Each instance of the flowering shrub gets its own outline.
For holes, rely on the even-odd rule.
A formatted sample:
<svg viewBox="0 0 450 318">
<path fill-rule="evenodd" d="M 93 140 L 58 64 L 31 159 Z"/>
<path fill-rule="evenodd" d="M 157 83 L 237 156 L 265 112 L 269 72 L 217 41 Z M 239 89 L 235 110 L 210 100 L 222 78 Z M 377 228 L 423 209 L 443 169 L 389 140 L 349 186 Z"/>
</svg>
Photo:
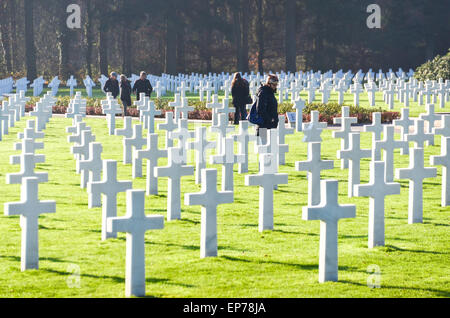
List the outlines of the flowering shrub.
<svg viewBox="0 0 450 318">
<path fill-rule="evenodd" d="M 336 103 L 330 103 L 326 104 L 318 103 L 307 104 L 303 111 L 303 120 L 306 122 L 310 121 L 310 115 L 311 111 L 319 111 L 320 115 L 318 119 L 322 122 L 326 122 L 333 125 L 333 119 L 341 116 L 342 106 Z M 380 108 L 367 108 L 350 106 L 350 115 L 357 118 L 359 124 L 371 123 L 373 112 L 382 112 L 382 123 L 392 123 L 393 120 L 401 118 L 399 112 L 388 112 L 384 111 Z M 190 100 L 188 104 L 196 109 L 188 114 L 189 119 L 206 120 L 212 120 L 212 111 L 206 107 L 206 102 L 202 102 L 198 100 Z M 100 105 L 100 99 L 89 99 L 86 109 L 87 115 L 102 115 L 102 109 Z M 173 111 L 173 107 L 168 107 L 169 100 L 165 99 L 155 99 L 154 101 L 157 109 L 161 110 L 161 115 L 155 116 L 158 118 L 165 118 L 166 111 Z M 61 97 L 53 108 L 53 114 L 65 114 L 67 111 L 69 98 Z M 291 103 L 283 103 L 279 105 L 279 114 L 284 114 L 295 111 Z M 127 107 L 127 116 L 135 117 L 139 117 L 139 112 L 135 106 Z M 38 98 L 33 98 L 26 106 L 26 112 L 32 111 L 34 108 L 33 100 L 35 102 L 39 100 Z M 230 119 L 234 119 L 234 114 L 229 114 Z"/>
</svg>

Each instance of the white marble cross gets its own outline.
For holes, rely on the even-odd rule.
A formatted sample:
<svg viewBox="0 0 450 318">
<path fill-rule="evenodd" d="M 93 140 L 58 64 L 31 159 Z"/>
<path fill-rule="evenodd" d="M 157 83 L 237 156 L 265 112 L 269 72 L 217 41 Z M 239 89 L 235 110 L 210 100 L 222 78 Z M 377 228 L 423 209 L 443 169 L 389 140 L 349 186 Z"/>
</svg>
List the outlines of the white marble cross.
<svg viewBox="0 0 450 318">
<path fill-rule="evenodd" d="M 23 179 L 21 187 L 21 201 L 16 203 L 5 203 L 4 210 L 6 216 L 20 215 L 20 225 L 22 230 L 21 253 L 21 269 L 22 271 L 39 268 L 39 249 L 38 228 L 39 230 L 38 220 L 39 216 L 44 213 L 56 213 L 56 205 L 55 201 L 40 201 L 38 197 L 38 188 L 39 182 L 38 178 L 28 177 Z"/>
<path fill-rule="evenodd" d="M 377 150 L 375 146 L 377 141 L 381 140 L 381 136 L 383 131 L 383 126 L 381 122 L 381 113 L 377 112 L 376 112 L 372 114 L 372 124 L 370 125 L 365 125 L 364 128 L 364 132 L 371 132 L 372 134 L 372 144 L 373 158 L 376 162 L 377 161 L 381 160 L 381 152 Z"/>
<path fill-rule="evenodd" d="M 216 149 L 216 141 L 208 141 L 207 136 L 207 127 L 197 127 L 195 131 L 195 141 L 188 143 L 188 149 L 195 151 L 195 160 L 196 164 L 195 169 L 195 183 L 200 185 L 201 181 L 201 171 L 206 168 L 207 161 L 207 153 L 208 149 Z"/>
<path fill-rule="evenodd" d="M 323 130 L 327 128 L 327 123 L 325 123 L 319 122 L 319 118 L 320 114 L 318 111 L 312 111 L 311 114 L 311 121 L 308 123 L 303 124 L 303 131 L 304 135 L 303 142 L 308 142 L 306 143 L 315 142 L 320 142 L 322 141 L 321 134 Z"/>
<path fill-rule="evenodd" d="M 125 138 L 131 138 L 133 135 L 133 130 L 132 117 L 127 116 L 127 117 L 124 118 L 124 127 L 121 129 L 115 129 L 115 135 L 118 136 L 122 136 Z"/>
<path fill-rule="evenodd" d="M 39 183 L 43 183 L 48 182 L 48 173 L 44 172 L 34 172 L 36 160 L 34 154 L 22 153 L 20 156 L 20 164 L 21 168 L 20 172 L 16 173 L 11 173 L 6 175 L 6 184 L 22 184 L 24 178 L 33 177 L 37 178 Z"/>
<path fill-rule="evenodd" d="M 441 146 L 441 156 L 431 156 L 430 161 L 433 166 L 441 165 L 443 170 L 442 171 L 442 207 L 450 206 L 450 137 L 442 138 Z"/>
<path fill-rule="evenodd" d="M 96 140 L 96 137 L 92 134 L 90 130 L 86 130 L 82 131 L 81 143 L 77 146 L 72 146 L 71 149 L 71 153 L 75 155 L 77 159 L 77 161 L 83 160 L 87 160 L 89 156 L 90 144 Z M 78 164 L 76 169 L 77 173 L 80 173 L 80 170 Z"/>
<path fill-rule="evenodd" d="M 229 99 L 225 98 L 222 101 L 222 107 L 217 109 L 217 112 L 219 116 L 222 114 L 224 114 L 228 121 L 230 116 L 230 112 L 231 113 L 235 112 L 229 106 Z"/>
<path fill-rule="evenodd" d="M 128 190 L 126 193 L 127 207 L 126 217 L 109 217 L 107 221 L 108 231 L 112 233 L 119 232 L 126 232 L 126 260 L 125 293 L 127 297 L 135 296 L 140 297 L 145 296 L 145 233 L 149 230 L 158 230 L 164 228 L 164 217 L 159 215 L 146 216 L 145 211 L 145 191 L 141 190 Z"/>
<path fill-rule="evenodd" d="M 155 103 L 153 101 L 149 100 L 147 104 L 147 108 L 141 111 L 142 117 L 143 122 L 144 120 L 144 129 L 148 129 L 148 133 L 155 133 L 155 116 L 157 115 L 161 115 L 161 111 L 156 109 Z"/>
<path fill-rule="evenodd" d="M 443 114 L 441 123 L 440 128 L 435 128 L 433 129 L 433 133 L 436 135 L 441 135 L 441 138 L 442 140 L 447 137 L 450 137 L 450 115 L 444 115 Z"/>
<path fill-rule="evenodd" d="M 187 120 L 188 118 L 188 113 L 195 110 L 195 108 L 191 106 L 189 106 L 188 102 L 188 98 L 183 97 L 181 102 L 181 106 L 175 108 L 175 113 L 177 118 L 177 122 L 179 120 L 177 116 L 180 116 L 176 114 L 181 114 L 182 118 Z"/>
<path fill-rule="evenodd" d="M 123 164 L 132 164 L 133 158 L 133 146 L 135 150 L 140 150 L 146 143 L 146 139 L 142 137 L 143 129 L 142 125 L 138 124 L 133 126 L 133 134 L 131 138 L 124 138 L 123 141 Z"/>
<path fill-rule="evenodd" d="M 361 149 L 360 133 L 351 133 L 350 136 L 350 144 L 348 150 L 338 150 L 337 155 L 337 159 L 347 159 L 350 163 L 349 167 L 348 184 L 348 197 L 353 197 L 353 192 L 354 186 L 360 183 L 360 163 L 361 159 L 366 158 L 370 158 L 372 155 L 372 149 Z"/>
<path fill-rule="evenodd" d="M 72 134 L 76 134 L 77 128 L 77 124 L 82 122 L 83 118 L 81 115 L 75 115 L 72 119 L 72 126 L 66 127 L 66 133 Z M 33 124 L 33 130 L 34 128 L 34 122 Z"/>
<path fill-rule="evenodd" d="M 176 139 L 178 139 L 178 148 L 176 148 L 180 150 L 180 155 L 182 159 L 183 164 L 187 164 L 188 158 L 187 153 L 188 155 L 188 149 L 189 139 L 193 138 L 195 134 L 195 132 L 189 131 L 188 126 L 188 120 L 186 119 L 179 119 L 178 122 L 178 129 L 174 131 L 169 133 L 169 136 L 172 141 Z"/>
<path fill-rule="evenodd" d="M 178 123 L 179 115 L 180 115 L 177 109 L 182 106 L 181 94 L 175 94 L 174 96 L 174 100 L 173 102 L 169 102 L 168 105 L 169 107 L 173 107 L 174 109 L 174 115 L 175 123 Z"/>
<path fill-rule="evenodd" d="M 167 211 L 167 220 L 170 221 L 174 220 L 181 219 L 181 177 L 185 176 L 194 175 L 194 166 L 183 165 L 183 159 L 180 155 L 180 149 L 172 147 L 168 149 L 168 165 L 164 167 L 155 167 L 154 171 L 157 178 L 162 177 L 168 177 Z"/>
<path fill-rule="evenodd" d="M 65 116 L 65 118 L 73 118 L 78 115 L 85 117 L 86 115 L 86 101 L 85 99 L 81 99 L 81 95 L 77 95 L 74 99 L 70 101 L 69 107 Z"/>
<path fill-rule="evenodd" d="M 260 157 L 260 172 L 256 175 L 249 175 L 245 176 L 245 186 L 259 186 L 259 231 L 262 232 L 266 230 L 273 230 L 274 226 L 273 215 L 274 217 L 274 197 L 273 192 L 276 185 L 283 184 L 288 184 L 288 174 L 275 173 L 276 169 L 272 166 L 277 163 L 274 159 L 274 155 L 270 154 L 262 154 Z"/>
<path fill-rule="evenodd" d="M 292 103 L 294 103 L 293 107 L 296 111 L 296 130 L 297 132 L 301 132 L 303 127 L 303 110 L 306 106 L 305 103 L 306 102 L 299 97 Z"/>
<path fill-rule="evenodd" d="M 401 139 L 399 140 L 406 141 L 407 141 L 407 135 L 409 134 L 411 125 L 412 126 L 414 126 L 414 120 L 409 117 L 410 112 L 409 108 L 402 108 L 401 111 L 401 119 L 399 120 L 394 120 L 393 122 L 394 126 L 399 127 L 401 127 Z M 408 155 L 409 153 L 409 148 L 404 149 L 403 147 L 401 150 L 401 154 L 404 155 Z"/>
<path fill-rule="evenodd" d="M 338 220 L 345 218 L 356 218 L 356 209 L 355 205 L 340 205 L 338 202 L 338 180 L 326 180 L 321 182 L 321 201 L 320 205 L 314 206 L 303 207 L 302 212 L 302 216 L 303 220 L 320 220 L 320 245 L 319 268 L 319 282 L 323 283 L 327 281 L 338 281 Z"/>
<path fill-rule="evenodd" d="M 67 81 L 66 86 L 69 87 L 70 87 L 70 97 L 72 97 L 74 92 L 74 87 L 78 86 L 77 85 L 77 82 L 75 78 L 74 78 L 72 74 L 69 79 Z"/>
<path fill-rule="evenodd" d="M 341 105 L 345 102 L 344 101 L 345 94 L 347 91 L 347 87 L 344 82 L 345 81 L 340 81 L 337 87 L 334 88 L 334 91 L 338 93 L 338 104 Z"/>
<path fill-rule="evenodd" d="M 233 203 L 234 199 L 234 195 L 233 191 L 225 191 L 221 192 L 217 191 L 217 169 L 201 169 L 201 183 L 202 185 L 200 193 L 191 193 L 185 195 L 185 205 L 201 205 L 201 230 L 200 253 L 200 258 L 212 257 L 216 257 L 218 248 L 217 237 L 217 205 Z"/>
<path fill-rule="evenodd" d="M 222 108 L 222 103 L 219 102 L 217 93 L 212 96 L 212 101 L 211 103 L 207 103 L 206 106 L 207 108 L 211 108 L 212 110 L 212 126 L 217 126 L 218 124 L 218 109 L 221 108 Z"/>
<path fill-rule="evenodd" d="M 50 111 L 48 111 L 46 105 L 42 102 L 37 102 L 36 105 L 35 110 L 29 113 L 30 115 L 31 116 L 36 117 L 36 130 L 40 132 L 41 131 L 45 130 L 47 121 L 52 115 Z"/>
<path fill-rule="evenodd" d="M 112 97 L 113 96 L 108 96 L 106 101 L 102 101 L 104 105 L 103 110 L 103 112 L 106 116 L 108 124 L 109 134 L 110 135 L 114 135 L 116 123 L 116 114 L 118 114 L 122 113 L 122 109 L 120 107 L 117 100 Z"/>
<path fill-rule="evenodd" d="M 279 165 L 285 165 L 285 155 L 287 151 L 288 153 L 289 147 L 288 143 L 286 145 L 285 139 L 286 135 L 290 134 L 294 134 L 294 129 L 292 128 L 287 128 L 286 126 L 285 119 L 285 115 L 279 115 L 278 136 L 278 141 L 279 145 L 283 145 L 282 150 L 284 151 L 280 151 L 279 156 Z"/>
<path fill-rule="evenodd" d="M 376 92 L 380 91 L 375 82 L 372 81 L 367 84 L 365 84 L 365 88 L 368 95 L 369 103 L 370 106 L 374 107 L 376 104 Z"/>
<path fill-rule="evenodd" d="M 406 136 L 406 140 L 409 144 L 409 142 L 413 142 L 416 144 L 417 148 L 424 148 L 425 146 L 425 141 L 429 145 L 433 144 L 434 138 L 434 134 L 431 134 L 425 133 L 424 120 L 419 119 L 415 119 L 414 132 L 414 133 L 409 134 Z"/>
<path fill-rule="evenodd" d="M 327 161 L 321 159 L 321 142 L 312 142 L 308 144 L 308 160 L 301 162 L 296 162 L 295 167 L 296 171 L 308 171 L 308 206 L 315 206 L 320 204 L 321 199 L 320 195 L 321 195 L 320 189 L 321 173 L 322 170 L 330 170 L 334 169 L 334 160 L 325 160 Z"/>
<path fill-rule="evenodd" d="M 24 138 L 20 143 L 17 143 L 13 146 L 15 146 L 15 150 L 19 150 L 22 151 L 22 154 L 30 154 L 34 155 L 34 160 L 35 164 L 40 163 L 44 163 L 45 161 L 45 155 L 39 154 L 35 154 L 36 150 L 44 148 L 44 144 L 41 142 L 36 142 L 32 139 L 28 139 Z M 10 157 L 10 164 L 15 165 L 20 164 L 21 159 L 20 155 L 13 155 L 11 156 Z"/>
<path fill-rule="evenodd" d="M 88 182 L 97 182 L 101 181 L 101 175 L 103 167 L 103 162 L 101 158 L 103 149 L 101 143 L 90 143 L 89 156 L 86 160 L 82 160 L 78 161 L 79 169 L 81 172 L 81 188 L 83 189 L 87 187 Z M 89 193 L 88 204 L 89 209 L 96 207 L 101 207 L 101 193 L 94 193 L 96 194 Z"/>
<path fill-rule="evenodd" d="M 422 114 L 418 117 L 423 120 L 427 123 L 426 129 L 426 133 L 431 134 L 433 133 L 433 129 L 435 126 L 435 122 L 441 120 L 442 115 L 436 115 L 435 112 L 435 105 L 433 104 L 427 104 L 426 109 L 427 110 L 425 114 Z M 434 146 L 434 135 L 433 138 L 427 145 Z"/>
<path fill-rule="evenodd" d="M 140 122 L 144 122 L 144 125 L 146 121 L 143 120 L 143 118 L 142 111 L 146 109 L 148 105 L 148 101 L 151 99 L 144 94 L 146 93 L 140 93 L 139 96 L 139 100 L 135 100 L 134 104 L 139 112 L 139 118 Z"/>
<path fill-rule="evenodd" d="M 158 195 L 158 179 L 154 175 L 154 168 L 158 166 L 158 160 L 161 158 L 167 158 L 168 154 L 167 149 L 159 149 L 158 144 L 158 134 L 147 134 L 147 148 L 143 150 L 136 150 L 135 157 L 141 161 L 145 159 L 147 160 L 147 168 L 146 191 L 146 195 Z"/>
<path fill-rule="evenodd" d="M 354 83 L 350 88 L 350 93 L 354 94 L 354 106 L 359 107 L 360 99 L 360 94 L 364 92 L 362 85 L 359 83 Z"/>
<path fill-rule="evenodd" d="M 342 117 L 333 119 L 334 124 L 340 124 L 342 128 L 338 131 L 332 131 L 332 138 L 338 138 L 342 139 L 341 142 L 341 150 L 347 150 L 349 146 L 350 140 L 350 135 L 352 131 L 351 125 L 357 123 L 357 118 L 353 117 L 350 117 L 350 108 L 345 105 L 342 109 Z M 347 159 L 341 159 L 341 169 L 346 169 L 349 167 L 349 163 Z"/>
<path fill-rule="evenodd" d="M 359 185 L 355 185 L 354 190 L 354 195 L 357 197 L 370 197 L 369 212 L 368 248 L 373 248 L 377 246 L 385 246 L 385 197 L 389 195 L 400 195 L 400 183 L 389 183 L 385 181 L 385 163 L 381 161 L 372 161 L 370 165 L 370 180 L 369 184 Z"/>
<path fill-rule="evenodd" d="M 219 155 L 215 155 L 210 157 L 210 164 L 222 164 L 222 191 L 234 191 L 234 172 L 233 168 L 235 164 L 242 163 L 245 161 L 245 156 L 241 154 L 236 155 L 234 152 L 234 139 L 230 137 L 222 139 L 222 151 Z"/>
<path fill-rule="evenodd" d="M 218 153 L 222 153 L 222 140 L 226 138 L 228 133 L 230 132 L 234 132 L 235 128 L 234 127 L 229 125 L 229 121 L 225 114 L 219 114 L 219 118 L 218 125 L 216 126 L 210 126 L 210 130 L 212 133 L 216 133 L 218 134 L 217 143 L 218 149 Z"/>
<path fill-rule="evenodd" d="M 102 181 L 92 182 L 88 182 L 88 193 L 94 196 L 100 193 L 102 196 L 102 240 L 106 240 L 109 238 L 116 238 L 117 234 L 116 231 L 109 232 L 107 229 L 107 220 L 108 218 L 117 216 L 117 194 L 132 189 L 132 181 L 117 181 L 117 161 L 111 160 L 103 160 L 103 177 Z"/>
<path fill-rule="evenodd" d="M 410 160 L 410 164 L 408 168 L 396 169 L 396 179 L 409 179 L 409 207 L 408 220 L 409 224 L 419 223 L 423 223 L 423 180 L 426 178 L 433 178 L 437 176 L 437 168 L 424 168 L 424 148 L 411 148 Z"/>
<path fill-rule="evenodd" d="M 244 159 L 245 159 L 243 163 L 239 163 L 238 168 L 238 174 L 248 173 L 249 151 L 249 145 L 248 147 L 249 142 L 256 142 L 257 138 L 254 134 L 249 133 L 249 121 L 239 121 L 239 130 L 238 134 L 233 135 L 234 141 L 239 144 L 239 154 L 244 155 Z M 284 136 L 290 129 L 284 129 Z"/>
<path fill-rule="evenodd" d="M 408 148 L 408 142 L 400 140 L 395 140 L 394 126 L 391 125 L 384 126 L 383 140 L 377 141 L 375 147 L 377 148 L 373 151 L 379 151 L 384 150 L 384 155 L 383 160 L 386 164 L 385 175 L 386 173 L 386 182 L 394 182 L 394 153 L 395 149 L 399 148 L 404 149 L 404 152 L 406 151 L 405 149 Z"/>
<path fill-rule="evenodd" d="M 160 130 L 164 130 L 166 131 L 165 136 L 165 144 L 166 150 L 171 147 L 173 147 L 173 141 L 170 137 L 170 133 L 174 131 L 178 128 L 178 126 L 174 118 L 174 113 L 172 112 L 166 112 L 165 115 L 165 122 L 157 125 L 159 131 Z"/>
</svg>

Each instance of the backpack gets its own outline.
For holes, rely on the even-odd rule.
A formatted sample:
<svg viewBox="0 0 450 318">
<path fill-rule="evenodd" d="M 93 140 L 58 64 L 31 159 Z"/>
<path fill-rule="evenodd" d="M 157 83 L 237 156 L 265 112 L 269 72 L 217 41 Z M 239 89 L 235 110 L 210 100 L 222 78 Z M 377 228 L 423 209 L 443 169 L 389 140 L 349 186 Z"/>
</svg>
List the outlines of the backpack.
<svg viewBox="0 0 450 318">
<path fill-rule="evenodd" d="M 249 114 L 247 118 L 247 120 L 251 123 L 255 125 L 261 126 L 264 122 L 263 118 L 259 115 L 257 109 L 257 105 L 258 99 L 257 99 L 252 106 Z"/>
</svg>

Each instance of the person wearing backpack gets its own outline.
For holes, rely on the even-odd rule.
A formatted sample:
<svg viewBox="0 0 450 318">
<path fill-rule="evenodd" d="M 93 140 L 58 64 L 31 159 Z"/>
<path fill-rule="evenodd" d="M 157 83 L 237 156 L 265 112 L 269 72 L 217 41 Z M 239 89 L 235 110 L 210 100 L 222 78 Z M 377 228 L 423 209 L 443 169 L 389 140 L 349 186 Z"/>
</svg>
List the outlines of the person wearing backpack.
<svg viewBox="0 0 450 318">
<path fill-rule="evenodd" d="M 257 135 L 260 139 L 262 144 L 267 144 L 267 130 L 276 129 L 278 126 L 279 119 L 278 118 L 278 103 L 274 93 L 276 93 L 279 81 L 277 75 L 270 74 L 267 79 L 266 83 L 260 87 L 257 93 L 255 107 L 256 105 L 256 112 L 261 121 L 257 125 Z M 265 133 L 260 133 L 260 128 L 266 128 Z"/>
<path fill-rule="evenodd" d="M 249 94 L 249 85 L 247 81 L 241 77 L 240 73 L 238 72 L 234 74 L 232 82 L 232 89 L 233 104 L 236 110 L 234 117 L 234 125 L 238 125 L 240 120 L 246 120 L 247 116 L 246 105 L 252 102 L 251 98 Z"/>
</svg>

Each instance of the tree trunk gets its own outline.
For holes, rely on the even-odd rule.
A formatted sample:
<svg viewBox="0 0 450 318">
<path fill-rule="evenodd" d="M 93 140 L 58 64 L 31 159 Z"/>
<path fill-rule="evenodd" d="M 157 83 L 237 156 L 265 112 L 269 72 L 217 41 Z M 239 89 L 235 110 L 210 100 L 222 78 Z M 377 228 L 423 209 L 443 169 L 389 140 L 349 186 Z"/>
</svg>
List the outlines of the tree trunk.
<svg viewBox="0 0 450 318">
<path fill-rule="evenodd" d="M 240 15 L 241 11 L 240 6 L 240 2 L 239 0 L 234 2 L 234 5 L 232 9 L 233 11 L 234 35 L 236 47 L 237 67 L 237 71 L 241 71 L 243 69 L 242 56 L 242 37 L 241 20 Z"/>
<path fill-rule="evenodd" d="M 25 49 L 26 61 L 27 77 L 31 82 L 37 77 L 36 58 L 36 49 L 34 41 L 34 31 L 33 12 L 34 0 L 24 0 L 25 22 Z"/>
<path fill-rule="evenodd" d="M 256 32 L 257 41 L 258 49 L 258 72 L 261 74 L 265 73 L 264 72 L 263 60 L 264 58 L 264 0 L 256 0 L 257 10 Z"/>
<path fill-rule="evenodd" d="M 7 2 L 0 4 L 0 24 L 1 38 L 6 68 L 9 75 L 12 71 L 11 48 L 11 46 L 9 32 L 10 32 L 9 27 L 8 19 L 7 18 L 9 6 Z"/>
<path fill-rule="evenodd" d="M 122 66 L 122 71 L 126 76 L 131 75 L 132 71 L 132 37 L 131 30 L 127 27 L 126 23 L 123 27 L 122 46 L 123 61 Z"/>
<path fill-rule="evenodd" d="M 15 0 L 9 0 L 10 16 L 10 38 L 12 53 L 12 70 L 13 72 L 18 71 L 21 67 L 21 63 L 18 62 L 18 49 L 17 40 L 16 19 L 16 4 Z"/>
<path fill-rule="evenodd" d="M 186 71 L 185 50 L 185 32 L 184 27 L 180 27 L 177 31 L 177 72 L 181 73 L 185 73 Z"/>
<path fill-rule="evenodd" d="M 67 79 L 69 76 L 69 37 L 68 32 L 70 32 L 67 26 L 66 21 L 66 15 L 64 14 L 68 5 L 71 4 L 66 0 L 59 2 L 59 10 L 56 14 L 60 14 L 59 19 L 57 37 L 58 43 L 59 65 L 58 64 L 59 70 L 59 75 L 60 79 Z"/>
<path fill-rule="evenodd" d="M 100 15 L 100 19 L 99 36 L 99 45 L 98 49 L 99 55 L 99 61 L 100 73 L 105 75 L 107 76 L 109 72 L 108 71 L 108 47 L 107 32 L 108 26 L 105 15 Z"/>
<path fill-rule="evenodd" d="M 177 70 L 177 46 L 176 48 L 177 41 L 176 20 L 175 22 L 176 17 L 175 13 L 176 9 L 174 2 L 170 1 L 168 5 L 168 9 L 166 15 L 166 43 L 165 66 L 165 73 L 175 75 Z"/>
<path fill-rule="evenodd" d="M 249 28 L 250 6 L 250 1 L 248 0 L 242 0 L 242 44 L 241 51 L 242 49 L 241 56 L 242 67 L 241 71 L 244 72 L 249 72 L 249 45 L 248 40 Z"/>
<path fill-rule="evenodd" d="M 296 72 L 296 29 L 295 31 L 296 25 L 296 0 L 285 0 L 285 14 L 286 18 L 285 29 L 285 37 L 286 71 Z"/>
<path fill-rule="evenodd" d="M 92 35 L 92 14 L 93 16 L 92 4 L 91 0 L 85 0 L 86 10 L 85 36 L 86 54 L 86 56 L 85 54 L 86 64 L 86 69 L 87 73 L 91 78 L 92 76 L 92 44 L 93 40 Z"/>
</svg>

